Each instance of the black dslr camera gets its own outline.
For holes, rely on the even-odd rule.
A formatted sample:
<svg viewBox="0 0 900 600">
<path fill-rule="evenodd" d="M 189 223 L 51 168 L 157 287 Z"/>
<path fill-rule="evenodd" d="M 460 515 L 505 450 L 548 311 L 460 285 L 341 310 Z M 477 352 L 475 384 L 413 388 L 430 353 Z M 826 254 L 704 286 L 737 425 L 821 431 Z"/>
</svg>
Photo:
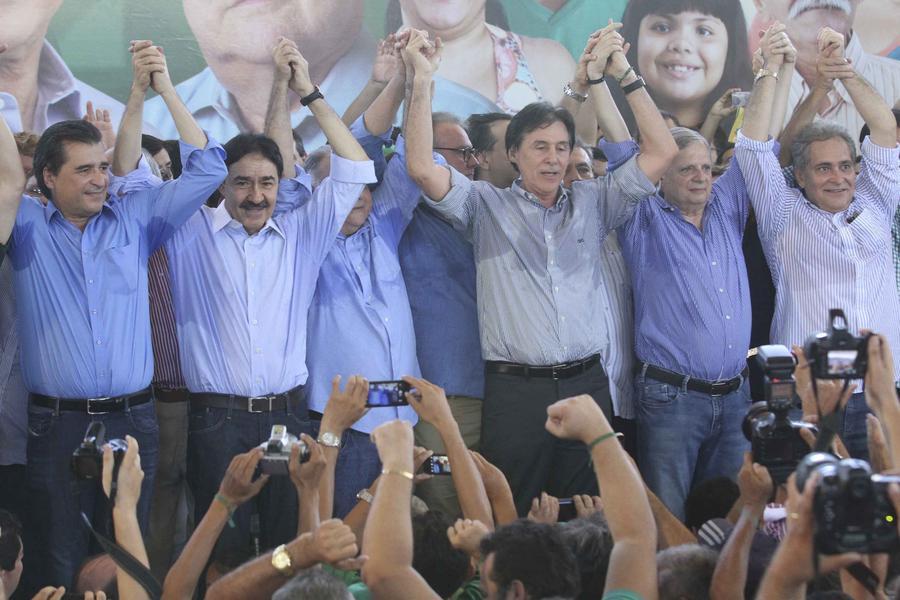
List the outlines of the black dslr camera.
<svg viewBox="0 0 900 600">
<path fill-rule="evenodd" d="M 294 435 L 289 433 L 285 425 L 273 425 L 269 440 L 259 446 L 264 450 L 264 455 L 259 463 L 260 473 L 274 475 L 288 475 L 291 449 L 294 444 L 298 444 L 300 448 L 300 463 L 307 462 L 310 457 L 309 447 Z"/>
<path fill-rule="evenodd" d="M 765 401 L 753 403 L 742 423 L 743 434 L 751 443 L 753 460 L 767 468 L 775 484 L 784 483 L 800 461 L 809 451 L 809 447 L 799 435 L 800 428 L 815 428 L 812 424 L 790 420 L 787 415 L 794 405 L 795 381 L 793 375 L 795 364 L 794 355 L 783 345 L 766 345 L 759 348 L 757 359 L 764 373 Z"/>
<path fill-rule="evenodd" d="M 811 377 L 819 379 L 841 379 L 848 380 L 864 378 L 867 367 L 867 348 L 869 336 L 859 337 L 852 335 L 847 329 L 847 319 L 842 309 L 830 309 L 829 314 L 829 326 L 827 331 L 815 334 L 806 341 L 804 350 L 811 369 Z M 838 324 L 839 319 L 842 323 Z"/>
<path fill-rule="evenodd" d="M 103 447 L 105 440 L 105 425 L 98 421 L 89 424 L 82 442 L 74 452 L 70 464 L 75 477 L 80 480 L 100 479 L 102 475 Z M 128 446 L 127 441 L 120 439 L 112 439 L 108 443 L 112 449 L 115 462 L 120 464 Z"/>
<path fill-rule="evenodd" d="M 873 553 L 893 553 L 900 549 L 897 525 L 897 516 L 887 492 L 889 483 L 900 483 L 900 477 L 873 475 L 867 462 L 857 459 L 839 460 L 830 454 L 815 452 L 807 455 L 797 467 L 796 485 L 802 490 L 809 476 L 818 473 L 813 509 L 816 522 L 816 548 L 823 554 L 836 554 L 848 552 Z"/>
</svg>

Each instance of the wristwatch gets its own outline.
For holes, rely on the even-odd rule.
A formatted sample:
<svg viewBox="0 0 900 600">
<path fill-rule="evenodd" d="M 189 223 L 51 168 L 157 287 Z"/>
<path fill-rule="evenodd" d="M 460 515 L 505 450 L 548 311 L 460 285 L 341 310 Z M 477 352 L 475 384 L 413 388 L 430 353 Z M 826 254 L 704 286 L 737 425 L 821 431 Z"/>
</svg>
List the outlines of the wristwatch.
<svg viewBox="0 0 900 600">
<path fill-rule="evenodd" d="M 317 441 L 321 445 L 332 448 L 339 448 L 341 443 L 341 437 L 333 433 L 325 431 L 327 432 L 320 432 Z"/>
<path fill-rule="evenodd" d="M 320 90 L 318 86 L 315 86 L 314 91 L 300 99 L 301 106 L 307 106 L 317 99 L 324 99 L 324 96 Z"/>
<path fill-rule="evenodd" d="M 768 76 L 772 76 L 777 82 L 778 78 L 778 75 L 776 71 L 773 71 L 763 66 L 757 73 L 754 79 L 754 84 L 764 77 Z"/>
<path fill-rule="evenodd" d="M 271 561 L 272 566 L 284 576 L 289 576 L 293 575 L 292 561 L 288 552 L 287 552 L 285 544 L 282 544 L 273 550 Z"/>
<path fill-rule="evenodd" d="M 372 504 L 374 497 L 369 491 L 368 489 L 364 488 L 356 494 L 356 498 L 361 501 L 364 501 L 370 504 Z"/>
<path fill-rule="evenodd" d="M 571 87 L 570 83 L 566 83 L 563 90 L 565 95 L 575 100 L 580 103 L 584 103 L 588 98 L 587 94 L 582 94 L 576 91 Z"/>
</svg>

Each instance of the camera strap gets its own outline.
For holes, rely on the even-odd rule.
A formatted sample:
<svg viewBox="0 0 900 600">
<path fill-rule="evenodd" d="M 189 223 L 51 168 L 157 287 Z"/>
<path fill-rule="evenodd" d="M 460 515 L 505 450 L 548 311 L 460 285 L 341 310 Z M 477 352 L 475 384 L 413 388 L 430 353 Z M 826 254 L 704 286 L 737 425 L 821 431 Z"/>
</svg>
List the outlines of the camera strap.
<svg viewBox="0 0 900 600">
<path fill-rule="evenodd" d="M 81 516 L 83 522 L 98 542 L 104 551 L 112 558 L 114 562 L 131 576 L 148 594 L 151 600 L 160 600 L 162 593 L 162 588 L 149 569 L 130 553 L 115 542 L 95 530 L 92 526 L 89 518 L 82 511 Z"/>
<path fill-rule="evenodd" d="M 830 413 L 826 414 L 822 414 L 819 407 L 817 386 L 815 376 L 811 381 L 813 393 L 815 399 L 818 416 L 818 420 L 819 432 L 816 438 L 813 450 L 817 452 L 831 452 L 831 445 L 840 428 L 842 422 L 840 404 Z M 850 380 L 844 380 L 844 384 L 840 394 L 840 398 L 844 395 L 849 386 Z"/>
</svg>

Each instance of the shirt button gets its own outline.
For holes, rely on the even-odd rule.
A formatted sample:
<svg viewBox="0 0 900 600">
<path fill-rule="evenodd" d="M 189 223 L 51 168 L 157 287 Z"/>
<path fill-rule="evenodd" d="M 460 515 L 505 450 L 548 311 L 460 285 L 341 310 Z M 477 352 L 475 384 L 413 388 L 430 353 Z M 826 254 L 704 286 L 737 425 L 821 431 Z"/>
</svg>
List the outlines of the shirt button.
<svg viewBox="0 0 900 600">
<path fill-rule="evenodd" d="M 554 291 L 558 292 L 559 291 L 559 287 L 557 286 L 555 286 L 554 289 Z"/>
<path fill-rule="evenodd" d="M 389 322 L 389 317 L 384 317 L 384 321 L 387 322 Z"/>
<path fill-rule="evenodd" d="M 93 284 L 93 279 L 88 279 L 88 283 L 87 281 L 88 284 Z"/>
<path fill-rule="evenodd" d="M 257 319 L 253 319 L 252 322 L 253 325 L 258 325 L 258 321 Z"/>
<path fill-rule="evenodd" d="M 554 260 L 550 260 L 550 265 L 555 265 L 555 261 Z"/>
<path fill-rule="evenodd" d="M 711 264 L 712 266 L 716 266 L 717 265 L 717 261 L 712 261 Z"/>
<path fill-rule="evenodd" d="M 93 309 L 90 311 L 92 315 L 96 315 L 97 314 L 97 310 L 95 309 Z"/>
<path fill-rule="evenodd" d="M 561 317 L 562 322 L 563 321 L 567 320 L 566 319 L 566 318 L 563 314 Z"/>
<path fill-rule="evenodd" d="M 730 315 L 727 315 L 725 316 L 726 320 L 730 320 L 731 319 Z"/>
<path fill-rule="evenodd" d="M 547 234 L 546 238 L 549 240 L 552 240 L 552 234 Z"/>
<path fill-rule="evenodd" d="M 252 262 L 248 265 L 252 268 L 255 267 L 255 262 Z"/>
<path fill-rule="evenodd" d="M 261 348 L 259 347 L 258 346 L 255 350 L 255 351 L 257 354 L 261 354 L 262 352 Z"/>
<path fill-rule="evenodd" d="M 97 338 L 96 343 L 98 346 L 102 343 L 100 339 L 98 339 Z"/>
<path fill-rule="evenodd" d="M 732 345 L 730 343 L 728 346 L 729 349 L 732 349 Z"/>
</svg>

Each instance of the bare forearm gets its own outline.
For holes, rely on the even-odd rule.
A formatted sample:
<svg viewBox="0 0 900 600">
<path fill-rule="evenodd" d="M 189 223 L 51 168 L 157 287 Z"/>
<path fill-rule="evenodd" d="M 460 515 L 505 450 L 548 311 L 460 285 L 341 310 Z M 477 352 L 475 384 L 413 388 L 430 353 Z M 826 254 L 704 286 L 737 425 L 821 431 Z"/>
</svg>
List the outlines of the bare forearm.
<svg viewBox="0 0 900 600">
<path fill-rule="evenodd" d="M 606 83 L 592 85 L 589 100 L 592 104 L 593 113 L 599 128 L 603 131 L 606 140 L 612 142 L 620 142 L 630 140 L 631 136 L 626 124 L 613 99 Z M 589 143 L 596 143 L 595 139 Z"/>
<path fill-rule="evenodd" d="M 129 96 L 123 116 L 118 130 L 117 141 L 114 147 L 112 166 L 113 173 L 118 176 L 124 176 L 135 169 L 141 157 L 141 153 L 143 109 L 145 97 L 145 92 L 139 88 L 133 87 Z"/>
<path fill-rule="evenodd" d="M 283 575 L 272 566 L 272 552 L 268 552 L 250 562 L 246 563 L 219 579 L 207 591 L 206 600 L 245 600 L 249 598 L 269 598 L 274 592 L 288 581 L 289 576 Z M 311 534 L 305 534 L 286 545 L 291 558 L 292 568 L 296 571 L 316 565 L 317 561 L 312 555 L 310 546 Z"/>
<path fill-rule="evenodd" d="M 376 135 L 381 135 L 389 131 L 392 127 L 401 104 L 404 98 L 405 88 L 405 79 L 398 76 L 393 78 L 372 103 L 365 112 L 364 121 L 367 130 Z"/>
<path fill-rule="evenodd" d="M 774 558 L 757 591 L 756 600 L 766 600 L 776 598 L 786 600 L 801 600 L 805 597 L 806 585 L 793 583 L 783 572 L 790 569 L 790 558 L 785 556 L 781 558 L 787 562 L 780 564 L 776 564 Z"/>
<path fill-rule="evenodd" d="M 5 120 L 0 115 L 0 243 L 6 243 L 12 232 L 22 193 L 25 186 L 25 179 L 14 138 Z"/>
<path fill-rule="evenodd" d="M 208 510 L 190 538 L 176 562 L 169 571 L 164 583 L 163 596 L 164 600 L 189 600 L 193 597 L 195 589 L 215 545 L 229 517 L 227 509 L 217 501 L 213 501 Z"/>
<path fill-rule="evenodd" d="M 446 449 L 451 468 L 451 474 L 463 515 L 467 519 L 478 520 L 492 528 L 493 520 L 491 506 L 477 467 L 466 446 L 456 422 L 452 421 L 441 425 L 439 431 L 442 440 Z"/>
<path fill-rule="evenodd" d="M 491 507 L 493 512 L 493 521 L 496 527 L 510 523 L 518 519 L 518 516 L 511 491 L 508 487 L 490 496 Z"/>
<path fill-rule="evenodd" d="M 657 183 L 678 151 L 672 136 L 658 109 L 647 92 L 646 88 L 642 88 L 625 95 L 637 123 L 641 142 L 638 163 L 645 174 L 653 183 Z M 632 81 L 626 79 L 622 85 L 626 85 Z"/>
<path fill-rule="evenodd" d="M 892 468 L 897 468 L 900 464 L 900 406 L 898 406 L 896 400 L 892 398 L 888 398 L 880 404 L 886 408 L 879 411 L 878 418 L 883 428 L 888 446 L 892 462 Z"/>
<path fill-rule="evenodd" d="M 285 169 L 285 177 L 296 177 L 296 170 L 294 166 L 294 146 L 288 106 L 288 81 L 276 77 L 271 91 L 269 105 L 267 111 L 264 131 L 267 136 L 275 141 L 279 149 Z"/>
<path fill-rule="evenodd" d="M 144 546 L 136 513 L 135 508 L 123 509 L 117 507 L 113 508 L 113 520 L 116 534 L 115 539 L 118 544 L 146 567 L 149 568 L 149 560 Z M 121 597 L 138 600 L 149 599 L 149 595 L 138 582 L 131 577 L 125 570 L 117 566 L 116 573 L 117 586 Z"/>
<path fill-rule="evenodd" d="M 697 539 L 693 534 L 680 520 L 675 517 L 649 488 L 645 488 L 645 490 L 658 531 L 658 548 L 663 549 L 680 545 L 696 543 Z"/>
<path fill-rule="evenodd" d="M 771 110 L 773 105 L 776 82 L 774 76 L 764 76 L 756 82 L 747 107 L 745 111 L 744 122 L 742 130 L 744 136 L 757 141 L 764 141 L 768 140 L 771 118 Z"/>
<path fill-rule="evenodd" d="M 711 584 L 710 593 L 711 600 L 726 600 L 743 597 L 743 593 L 747 578 L 750 550 L 753 538 L 762 515 L 764 507 L 753 507 L 747 506 L 743 510 L 739 519 L 726 544 L 720 553 L 716 566 Z"/>
<path fill-rule="evenodd" d="M 778 81 L 776 85 L 774 96 L 771 120 L 769 130 L 769 134 L 773 139 L 778 137 L 781 132 L 784 125 L 792 80 L 795 68 L 794 63 L 783 63 L 778 72 Z"/>
<path fill-rule="evenodd" d="M 781 165 L 788 165 L 791 161 L 791 145 L 798 132 L 807 125 L 814 121 L 818 107 L 828 92 L 828 88 L 817 84 L 795 109 L 790 119 L 778 138 L 781 148 L 779 158 Z"/>
<path fill-rule="evenodd" d="M 855 77 L 842 80 L 856 108 L 870 129 L 870 136 L 873 142 L 879 146 L 893 148 L 897 145 L 896 128 L 896 120 L 891 111 L 891 107 L 885 101 L 858 72 Z"/>
<path fill-rule="evenodd" d="M 298 505 L 298 536 L 307 532 L 312 532 L 318 528 L 320 522 L 319 515 L 319 491 L 317 487 L 307 488 L 302 486 L 297 488 L 297 492 L 299 500 Z"/>
<path fill-rule="evenodd" d="M 368 157 L 363 149 L 340 118 L 326 101 L 322 99 L 317 99 L 309 104 L 309 108 L 319 124 L 335 154 L 349 160 L 356 161 L 368 161 Z"/>
<path fill-rule="evenodd" d="M 399 474 L 393 473 L 382 477 L 366 523 L 363 544 L 363 554 L 369 556 L 365 571 L 376 574 L 375 579 L 394 570 L 411 567 L 413 546 L 410 507 L 410 500 L 413 481 Z M 392 470 L 412 470 L 411 460 L 409 465 L 400 468 L 392 466 Z"/>
<path fill-rule="evenodd" d="M 333 513 L 333 505 L 334 483 L 336 464 L 339 452 L 339 448 L 335 448 L 323 446 L 323 450 L 326 460 L 326 464 L 319 483 L 318 495 L 319 509 L 319 516 L 320 520 L 327 520 L 331 518 Z M 322 431 L 333 431 L 326 429 L 323 421 Z"/>
<path fill-rule="evenodd" d="M 347 127 L 351 126 L 359 117 L 367 111 L 376 99 L 386 87 L 384 84 L 369 79 L 363 89 L 346 110 L 342 116 L 342 120 Z"/>
<path fill-rule="evenodd" d="M 197 123 L 191 113 L 184 104 L 176 92 L 174 86 L 168 90 L 162 91 L 161 95 L 172 117 L 181 140 L 186 143 L 198 148 L 203 148 L 208 144 L 207 136 Z"/>
<path fill-rule="evenodd" d="M 715 135 L 723 118 L 709 113 L 700 128 L 700 133 L 705 139 L 711 143 L 714 141 Z"/>
</svg>

